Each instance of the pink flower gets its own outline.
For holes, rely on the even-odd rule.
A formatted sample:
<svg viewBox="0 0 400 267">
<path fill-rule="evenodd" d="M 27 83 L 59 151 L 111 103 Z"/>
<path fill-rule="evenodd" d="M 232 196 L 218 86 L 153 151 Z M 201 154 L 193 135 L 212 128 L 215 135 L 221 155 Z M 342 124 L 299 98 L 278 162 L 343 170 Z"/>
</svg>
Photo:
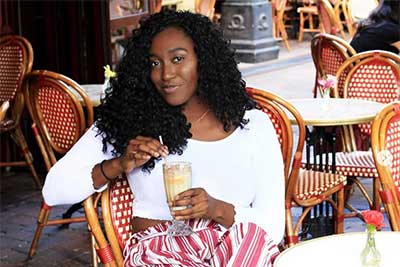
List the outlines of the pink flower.
<svg viewBox="0 0 400 267">
<path fill-rule="evenodd" d="M 318 84 L 323 87 L 322 88 L 323 90 L 327 89 L 331 89 L 335 87 L 337 83 L 337 80 L 335 76 L 331 75 L 328 74 L 326 78 L 327 79 L 318 79 Z"/>
<path fill-rule="evenodd" d="M 385 226 L 384 222 L 384 218 L 382 213 L 378 211 L 374 210 L 370 210 L 366 211 L 363 211 L 362 214 L 364 220 L 367 225 L 372 225 L 376 227 L 376 229 L 380 230 L 383 226 Z"/>
</svg>

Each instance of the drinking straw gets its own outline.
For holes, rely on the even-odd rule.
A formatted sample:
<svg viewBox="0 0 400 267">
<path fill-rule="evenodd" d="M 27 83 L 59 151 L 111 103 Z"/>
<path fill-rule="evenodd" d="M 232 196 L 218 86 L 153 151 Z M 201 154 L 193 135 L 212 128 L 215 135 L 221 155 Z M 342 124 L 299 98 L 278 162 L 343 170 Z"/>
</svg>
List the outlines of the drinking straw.
<svg viewBox="0 0 400 267">
<path fill-rule="evenodd" d="M 159 140 L 162 145 L 164 145 L 163 140 L 161 135 L 159 135 Z M 167 163 L 167 158 L 166 157 L 162 157 L 164 161 L 164 163 Z"/>
</svg>

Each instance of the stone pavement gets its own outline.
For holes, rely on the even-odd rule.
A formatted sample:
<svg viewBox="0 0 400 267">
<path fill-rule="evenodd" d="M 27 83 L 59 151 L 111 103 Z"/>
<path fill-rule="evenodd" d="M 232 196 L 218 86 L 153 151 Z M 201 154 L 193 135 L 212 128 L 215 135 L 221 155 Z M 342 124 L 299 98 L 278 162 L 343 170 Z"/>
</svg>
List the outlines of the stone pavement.
<svg viewBox="0 0 400 267">
<path fill-rule="evenodd" d="M 72 223 L 68 229 L 60 229 L 56 226 L 45 227 L 38 245 L 37 252 L 33 259 L 28 260 L 27 255 L 36 225 L 36 218 L 41 202 L 41 193 L 34 188 L 33 180 L 25 168 L 14 168 L 8 173 L 1 173 L 0 182 L 0 266 L 6 267 L 17 266 L 37 267 L 58 266 L 82 267 L 91 265 L 91 257 L 89 247 L 89 238 L 86 223 Z M 259 88 L 273 91 L 285 98 L 297 98 L 310 97 L 314 82 L 315 74 L 309 50 L 309 38 L 302 43 L 291 40 L 292 51 L 288 53 L 285 47 L 281 44 L 280 56 L 278 60 L 255 64 L 240 64 L 240 68 L 248 85 Z M 363 231 L 365 226 L 359 219 L 345 219 L 345 232 Z M 361 199 L 358 191 L 355 191 L 352 200 L 352 204 L 361 209 L 367 209 L 366 205 Z M 68 206 L 58 206 L 52 209 L 51 216 L 60 217 Z M 83 211 L 78 212 L 82 215 Z M 368 187 L 371 184 L 367 182 Z"/>
</svg>

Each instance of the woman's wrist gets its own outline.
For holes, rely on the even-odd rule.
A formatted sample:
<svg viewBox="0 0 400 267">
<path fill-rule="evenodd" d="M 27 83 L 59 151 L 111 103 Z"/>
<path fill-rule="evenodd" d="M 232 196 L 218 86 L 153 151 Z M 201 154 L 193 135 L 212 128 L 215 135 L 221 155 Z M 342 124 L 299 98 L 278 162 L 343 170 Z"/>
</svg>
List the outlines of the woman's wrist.
<svg viewBox="0 0 400 267">
<path fill-rule="evenodd" d="M 115 177 L 111 177 L 107 175 L 104 169 L 104 164 L 106 161 L 107 160 L 103 160 L 99 165 L 100 165 L 100 171 L 102 175 L 107 181 L 111 181 L 115 179 Z"/>
<path fill-rule="evenodd" d="M 213 220 L 227 228 L 230 228 L 233 224 L 234 222 L 235 210 L 233 205 L 229 203 L 219 200 L 217 200 L 218 202 L 217 206 L 214 213 Z"/>
<path fill-rule="evenodd" d="M 120 165 L 119 162 L 118 158 L 113 158 L 115 159 L 104 160 L 101 162 L 95 165 L 92 171 L 92 173 L 93 185 L 96 190 L 100 188 L 105 184 L 115 179 L 123 173 L 123 170 Z"/>
</svg>

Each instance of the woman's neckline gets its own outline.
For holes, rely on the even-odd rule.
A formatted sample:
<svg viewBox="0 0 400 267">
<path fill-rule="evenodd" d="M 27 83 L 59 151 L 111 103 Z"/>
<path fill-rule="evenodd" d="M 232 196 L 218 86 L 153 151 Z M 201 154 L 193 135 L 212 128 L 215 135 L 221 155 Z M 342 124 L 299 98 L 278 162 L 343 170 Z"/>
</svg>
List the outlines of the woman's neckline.
<svg viewBox="0 0 400 267">
<path fill-rule="evenodd" d="M 188 142 L 192 142 L 205 143 L 214 143 L 223 142 L 228 139 L 235 135 L 236 131 L 237 133 L 239 129 L 240 131 L 240 126 L 239 126 L 230 133 L 224 137 L 220 139 L 214 140 L 206 140 L 194 139 L 192 138 L 188 139 Z"/>
</svg>

